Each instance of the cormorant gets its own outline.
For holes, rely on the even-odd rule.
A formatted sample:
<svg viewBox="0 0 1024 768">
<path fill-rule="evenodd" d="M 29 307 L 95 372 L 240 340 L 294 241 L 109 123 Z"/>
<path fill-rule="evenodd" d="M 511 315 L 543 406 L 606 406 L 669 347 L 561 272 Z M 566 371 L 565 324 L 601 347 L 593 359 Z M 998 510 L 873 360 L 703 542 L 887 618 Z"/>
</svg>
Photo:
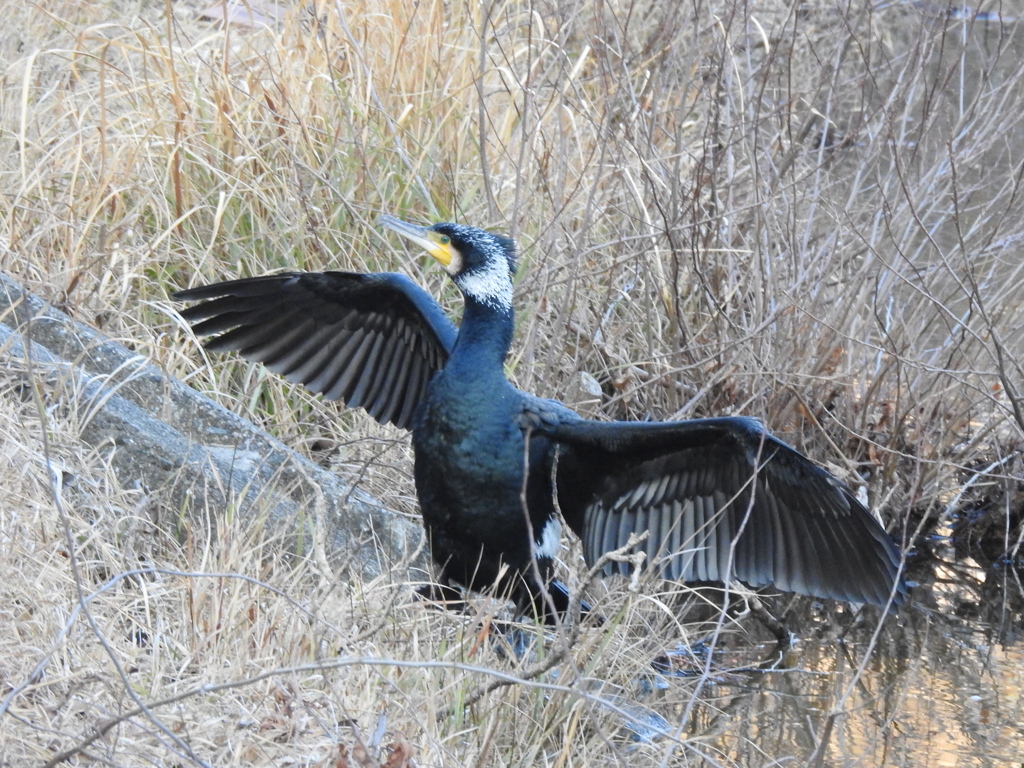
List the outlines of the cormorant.
<svg viewBox="0 0 1024 768">
<path fill-rule="evenodd" d="M 450 595 L 453 584 L 476 591 L 503 586 L 525 612 L 532 609 L 548 620 L 569 608 L 565 588 L 549 580 L 562 533 L 557 510 L 582 541 L 585 560 L 592 565 L 605 553 L 625 546 L 631 533 L 650 532 L 638 548 L 646 553 L 646 566 L 663 578 L 681 581 L 738 581 L 819 597 L 884 605 L 902 603 L 906 589 L 899 572 L 900 554 L 886 533 L 846 485 L 770 434 L 753 418 L 727 417 L 671 422 L 587 421 L 561 403 L 519 391 L 505 378 L 503 364 L 513 338 L 514 241 L 477 228 L 446 222 L 423 228 L 385 215 L 379 223 L 410 239 L 443 265 L 461 292 L 466 307 L 458 330 L 431 296 L 407 277 L 397 273 L 290 272 L 225 282 L 178 292 L 174 299 L 203 302 L 181 312 L 212 351 L 233 350 L 329 399 L 364 408 L 375 420 L 411 430 L 415 457 L 415 484 L 441 591 Z M 630 572 L 630 565 L 613 561 L 603 567 L 604 575 Z"/>
</svg>

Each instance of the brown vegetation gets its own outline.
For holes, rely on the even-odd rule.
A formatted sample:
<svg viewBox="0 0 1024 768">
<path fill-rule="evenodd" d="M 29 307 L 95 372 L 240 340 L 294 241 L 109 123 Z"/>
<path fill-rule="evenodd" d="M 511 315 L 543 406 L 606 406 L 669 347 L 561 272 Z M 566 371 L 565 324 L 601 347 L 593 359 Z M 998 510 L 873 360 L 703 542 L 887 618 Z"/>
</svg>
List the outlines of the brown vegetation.
<svg viewBox="0 0 1024 768">
<path fill-rule="evenodd" d="M 415 512 L 407 440 L 231 358 L 196 367 L 197 351 L 166 296 L 179 287 L 284 268 L 405 271 L 458 311 L 457 297 L 440 270 L 401 251 L 371 224 L 382 211 L 421 220 L 457 220 L 513 233 L 522 247 L 517 289 L 519 330 L 508 372 L 522 388 L 567 401 L 594 418 L 679 418 L 737 412 L 762 417 L 777 433 L 861 489 L 894 532 L 924 528 L 982 498 L 1000 515 L 1001 557 L 1020 558 L 1020 457 L 1024 426 L 1024 195 L 1024 58 L 1013 26 L 947 18 L 944 7 L 826 3 L 680 4 L 649 0 L 548 3 L 363 0 L 302 4 L 270 27 L 221 27 L 193 16 L 199 5 L 47 0 L 6 5 L 0 41 L 0 267 L 58 306 L 129 345 L 401 510 Z M 198 511 L 173 533 L 154 526 L 145 512 L 145 490 L 119 486 L 102 451 L 86 451 L 75 438 L 79 413 L 42 409 L 32 391 L 0 378 L 3 491 L 0 528 L 0 764 L 40 764 L 79 749 L 70 759 L 115 764 L 295 764 L 542 765 L 768 763 L 775 758 L 734 742 L 686 741 L 708 724 L 692 685 L 661 702 L 675 716 L 672 734 L 656 742 L 628 746 L 621 696 L 582 682 L 590 677 L 628 688 L 665 643 L 691 637 L 666 607 L 672 599 L 613 594 L 610 626 L 582 634 L 553 677 L 507 686 L 466 709 L 460 705 L 485 681 L 523 672 L 478 632 L 496 609 L 484 599 L 472 618 L 428 612 L 388 582 L 339 583 L 323 550 L 287 557 L 273 534 L 222 513 Z"/>
</svg>

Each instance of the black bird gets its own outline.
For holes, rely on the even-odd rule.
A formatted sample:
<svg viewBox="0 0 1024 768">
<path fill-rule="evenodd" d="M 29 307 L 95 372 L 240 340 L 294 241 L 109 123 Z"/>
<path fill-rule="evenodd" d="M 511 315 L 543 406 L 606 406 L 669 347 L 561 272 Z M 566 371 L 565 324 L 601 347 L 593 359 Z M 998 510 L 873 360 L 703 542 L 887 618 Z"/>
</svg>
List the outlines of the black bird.
<svg viewBox="0 0 1024 768">
<path fill-rule="evenodd" d="M 820 597 L 881 605 L 902 603 L 906 589 L 899 572 L 900 555 L 887 534 L 845 485 L 749 418 L 729 417 L 672 422 L 598 422 L 583 419 L 561 403 L 524 393 L 508 383 L 502 367 L 513 337 L 514 241 L 480 229 L 447 222 L 422 228 L 385 215 L 379 223 L 411 239 L 445 267 L 464 297 L 464 316 L 457 330 L 431 296 L 404 275 L 392 273 L 291 272 L 219 283 L 176 293 L 174 299 L 203 302 L 181 312 L 212 351 L 232 350 L 328 398 L 366 409 L 377 421 L 412 430 L 416 489 L 442 593 L 451 594 L 454 584 L 477 591 L 499 586 L 511 593 L 522 611 L 533 610 L 548 620 L 569 608 L 564 586 L 549 581 L 561 534 L 555 501 L 569 527 L 582 539 L 585 560 L 592 565 L 606 552 L 625 546 L 631 533 L 650 532 L 638 548 L 646 553 L 646 566 L 663 578 L 682 581 L 740 581 Z M 629 573 L 629 564 L 610 562 L 602 573 Z"/>
</svg>

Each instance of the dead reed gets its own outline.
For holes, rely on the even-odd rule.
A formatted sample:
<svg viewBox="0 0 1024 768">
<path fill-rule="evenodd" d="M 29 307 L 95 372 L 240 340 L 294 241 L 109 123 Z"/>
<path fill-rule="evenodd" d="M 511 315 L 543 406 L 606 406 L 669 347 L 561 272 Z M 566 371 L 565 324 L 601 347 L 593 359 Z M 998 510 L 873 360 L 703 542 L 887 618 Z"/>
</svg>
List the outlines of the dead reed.
<svg viewBox="0 0 1024 768">
<path fill-rule="evenodd" d="M 523 388 L 568 401 L 595 418 L 675 418 L 732 413 L 753 414 L 866 494 L 894 531 L 945 511 L 967 476 L 988 488 L 1011 488 L 1019 463 L 995 463 L 1019 450 L 1024 429 L 1024 259 L 1021 43 L 1013 27 L 949 18 L 941 7 L 766 3 L 556 2 L 325 1 L 294 7 L 271 28 L 225 27 L 195 18 L 196 3 L 50 0 L 9 4 L 0 36 L 0 266 L 75 316 L 98 326 L 400 509 L 415 511 L 407 440 L 355 413 L 342 412 L 248 364 L 221 358 L 197 371 L 195 345 L 174 320 L 168 292 L 191 284 L 284 268 L 398 270 L 409 273 L 458 312 L 454 290 L 431 265 L 410 256 L 371 225 L 381 211 L 422 220 L 452 219 L 511 232 L 520 242 L 517 343 L 507 371 Z M 41 411 L 16 376 L 0 380 L 4 504 L 0 512 L 0 764 L 46 763 L 70 749 L 80 763 L 400 765 L 407 742 L 418 765 L 732 765 L 741 751 L 685 739 L 713 704 L 684 685 L 660 709 L 693 718 L 658 742 L 630 746 L 619 694 L 580 681 L 594 677 L 628 692 L 659 648 L 657 637 L 687 638 L 666 597 L 612 596 L 620 607 L 607 631 L 584 633 L 551 675 L 498 690 L 466 709 L 459 706 L 485 681 L 523 671 L 478 634 L 479 621 L 424 611 L 393 583 L 339 583 L 324 552 L 284 557 L 270 532 L 203 509 L 179 536 L 152 526 L 141 491 L 120 487 L 103 457 L 76 442 L 74 414 Z M 61 468 L 58 504 L 48 466 Z M 497 610 L 483 599 L 478 620 Z"/>
</svg>

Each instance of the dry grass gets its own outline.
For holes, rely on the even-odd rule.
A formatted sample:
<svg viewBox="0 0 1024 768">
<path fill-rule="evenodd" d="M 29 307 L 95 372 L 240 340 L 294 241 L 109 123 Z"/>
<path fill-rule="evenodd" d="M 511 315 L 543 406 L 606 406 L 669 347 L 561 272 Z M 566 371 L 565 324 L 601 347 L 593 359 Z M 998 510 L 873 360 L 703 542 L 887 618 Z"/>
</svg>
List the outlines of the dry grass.
<svg viewBox="0 0 1024 768">
<path fill-rule="evenodd" d="M 944 23 L 941 10 L 818 3 L 678 4 L 649 0 L 536 4 L 363 0 L 296 9 L 276 29 L 224 29 L 194 19 L 187 3 L 9 2 L 0 36 L 0 265 L 39 293 L 153 358 L 290 443 L 353 476 L 392 507 L 415 509 L 404 436 L 328 406 L 251 366 L 224 359 L 196 371 L 194 345 L 173 320 L 169 290 L 283 267 L 405 271 L 458 310 L 441 271 L 409 258 L 371 224 L 383 210 L 408 218 L 453 219 L 512 232 L 521 244 L 518 339 L 508 372 L 522 387 L 575 404 L 594 417 L 673 417 L 750 413 L 868 493 L 893 528 L 906 526 L 912 508 L 938 515 L 966 477 L 1019 449 L 1024 431 L 1024 356 L 1022 140 L 1024 58 L 1009 26 Z M 0 390 L 4 500 L 0 528 L 2 680 L 1 758 L 11 765 L 47 760 L 80 742 L 100 722 L 150 703 L 193 692 L 114 728 L 86 749 L 91 759 L 113 763 L 328 764 L 339 744 L 371 741 L 379 718 L 413 742 L 419 765 L 700 764 L 715 746 L 666 740 L 624 756 L 615 716 L 582 685 L 506 687 L 464 713 L 458 706 L 487 676 L 470 666 L 510 672 L 516 666 L 477 646 L 473 621 L 425 612 L 388 584 L 337 584 L 325 555 L 285 559 L 270 533 L 213 515 L 182 540 L 152 526 L 139 493 L 120 487 L 102 459 L 76 442 L 73 417 L 41 414 L 12 378 Z M 559 680 L 595 674 L 627 688 L 658 648 L 653 636 L 680 636 L 664 610 L 631 597 L 612 632 L 584 634 Z M 47 459 L 74 477 L 58 506 L 50 494 Z M 663 710 L 693 715 L 693 688 L 681 687 Z M 1014 480 L 1009 462 L 979 478 L 988 488 Z M 744 751 L 736 747 L 706 760 L 728 765 Z"/>
</svg>

